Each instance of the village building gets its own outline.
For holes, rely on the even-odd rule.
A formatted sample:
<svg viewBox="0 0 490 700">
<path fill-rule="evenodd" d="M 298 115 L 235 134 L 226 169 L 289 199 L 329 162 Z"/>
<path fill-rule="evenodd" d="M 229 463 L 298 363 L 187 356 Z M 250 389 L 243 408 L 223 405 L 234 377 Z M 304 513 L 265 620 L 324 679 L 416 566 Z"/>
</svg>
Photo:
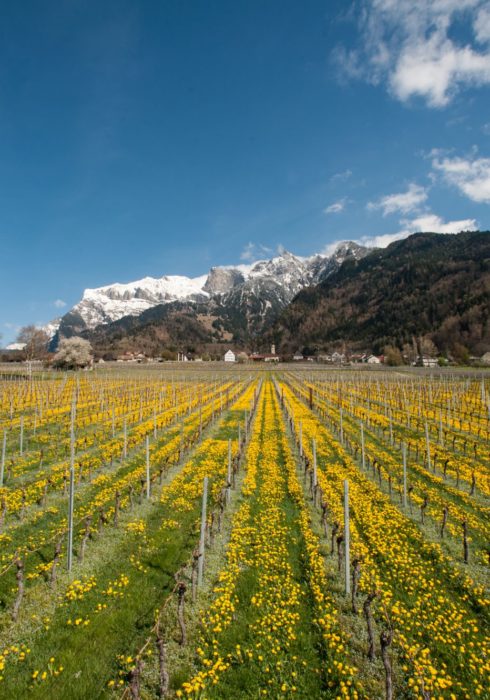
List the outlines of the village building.
<svg viewBox="0 0 490 700">
<path fill-rule="evenodd" d="M 230 349 L 225 353 L 223 359 L 226 362 L 236 362 L 236 356 L 234 352 Z"/>
<path fill-rule="evenodd" d="M 151 358 L 147 358 L 145 354 L 141 352 L 132 352 L 128 351 L 117 357 L 117 362 L 126 362 L 139 363 L 146 362 Z"/>
<path fill-rule="evenodd" d="M 255 362 L 279 362 L 280 359 L 278 355 L 253 353 L 250 357 L 251 360 Z"/>
<path fill-rule="evenodd" d="M 427 356 L 423 356 L 422 359 L 422 365 L 425 367 L 437 367 L 438 365 L 438 359 L 436 358 L 431 357 Z"/>
<path fill-rule="evenodd" d="M 279 362 L 280 359 L 278 355 L 276 354 L 271 354 L 273 353 L 270 354 L 265 356 L 264 359 L 265 362 Z"/>
<path fill-rule="evenodd" d="M 250 356 L 250 359 L 255 362 L 263 361 L 264 362 L 279 362 L 280 358 L 275 351 L 275 346 L 273 343 L 271 346 L 271 352 L 266 354 L 254 353 Z"/>
<path fill-rule="evenodd" d="M 316 361 L 322 363 L 331 363 L 332 361 L 332 356 L 329 354 L 320 354 L 316 356 Z"/>
<path fill-rule="evenodd" d="M 353 363 L 363 363 L 367 362 L 368 356 L 366 353 L 354 353 L 350 355 L 350 362 Z"/>
<path fill-rule="evenodd" d="M 128 351 L 117 357 L 117 362 L 134 362 L 135 360 L 135 354 L 131 352 Z"/>
</svg>

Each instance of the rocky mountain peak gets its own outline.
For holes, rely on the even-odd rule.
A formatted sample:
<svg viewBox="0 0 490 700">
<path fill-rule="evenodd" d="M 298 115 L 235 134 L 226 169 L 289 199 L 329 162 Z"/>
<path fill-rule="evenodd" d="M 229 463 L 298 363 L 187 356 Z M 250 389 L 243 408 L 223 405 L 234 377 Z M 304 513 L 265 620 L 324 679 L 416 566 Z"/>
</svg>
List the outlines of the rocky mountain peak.
<svg viewBox="0 0 490 700">
<path fill-rule="evenodd" d="M 239 270 L 232 268 L 212 267 L 208 275 L 205 283 L 203 289 L 211 295 L 227 293 L 244 282 L 245 280 L 244 274 Z"/>
</svg>

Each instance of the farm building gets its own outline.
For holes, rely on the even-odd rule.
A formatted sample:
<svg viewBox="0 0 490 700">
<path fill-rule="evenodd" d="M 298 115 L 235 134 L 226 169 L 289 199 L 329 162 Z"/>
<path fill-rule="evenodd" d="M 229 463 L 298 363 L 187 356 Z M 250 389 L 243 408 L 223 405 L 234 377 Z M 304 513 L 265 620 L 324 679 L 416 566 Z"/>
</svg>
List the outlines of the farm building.
<svg viewBox="0 0 490 700">
<path fill-rule="evenodd" d="M 437 367 L 438 365 L 438 359 L 436 358 L 431 357 L 427 356 L 423 356 L 422 359 L 422 365 L 425 367 Z"/>
</svg>

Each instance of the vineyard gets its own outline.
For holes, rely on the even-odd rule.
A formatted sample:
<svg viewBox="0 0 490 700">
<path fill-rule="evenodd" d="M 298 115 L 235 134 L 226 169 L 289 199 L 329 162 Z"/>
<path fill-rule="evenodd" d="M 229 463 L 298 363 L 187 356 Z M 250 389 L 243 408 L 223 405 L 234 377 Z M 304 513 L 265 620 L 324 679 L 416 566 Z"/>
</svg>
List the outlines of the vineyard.
<svg viewBox="0 0 490 700">
<path fill-rule="evenodd" d="M 217 370 L 140 368 L 73 373 L 0 374 L 0 698 L 147 700 L 151 698 L 338 698 L 448 700 L 490 698 L 490 625 L 488 583 L 490 559 L 490 377 L 424 371 L 261 369 L 245 366 Z"/>
</svg>

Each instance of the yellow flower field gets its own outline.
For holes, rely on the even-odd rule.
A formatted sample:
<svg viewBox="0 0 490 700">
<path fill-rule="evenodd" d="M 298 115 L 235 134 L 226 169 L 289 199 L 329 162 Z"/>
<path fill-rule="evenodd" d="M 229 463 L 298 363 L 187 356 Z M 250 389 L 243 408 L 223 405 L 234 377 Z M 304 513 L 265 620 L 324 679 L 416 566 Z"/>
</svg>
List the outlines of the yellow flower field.
<svg viewBox="0 0 490 700">
<path fill-rule="evenodd" d="M 401 372 L 245 367 L 220 369 L 117 369 L 67 375 L 48 373 L 16 378 L 0 374 L 0 698 L 160 698 L 338 698 L 466 700 L 490 697 L 490 598 L 488 589 L 490 553 L 490 380 L 481 376 L 405 370 Z"/>
</svg>

